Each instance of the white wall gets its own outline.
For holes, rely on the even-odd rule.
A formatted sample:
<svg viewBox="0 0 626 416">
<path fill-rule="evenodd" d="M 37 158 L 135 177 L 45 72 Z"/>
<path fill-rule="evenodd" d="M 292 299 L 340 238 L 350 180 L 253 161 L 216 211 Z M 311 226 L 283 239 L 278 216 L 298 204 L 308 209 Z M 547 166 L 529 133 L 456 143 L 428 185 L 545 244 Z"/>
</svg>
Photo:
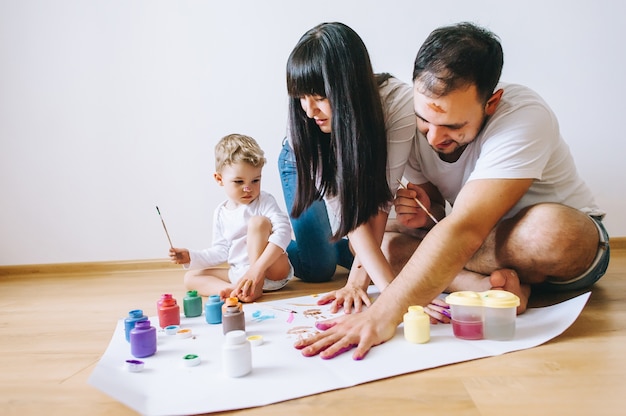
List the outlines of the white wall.
<svg viewBox="0 0 626 416">
<path fill-rule="evenodd" d="M 626 63 L 624 57 L 626 6 L 613 0 L 547 1 L 530 0 L 522 2 L 449 0 L 445 2 L 423 1 L 320 0 L 310 3 L 287 0 L 168 1 L 0 0 L 0 265 L 166 258 L 168 245 L 154 206 L 159 204 L 175 246 L 201 248 L 210 244 L 211 212 L 224 193 L 212 180 L 214 143 L 225 134 L 239 132 L 254 136 L 264 148 L 270 163 L 264 171 L 263 187 L 283 201 L 276 165 L 286 118 L 285 62 L 292 47 L 306 30 L 322 21 L 344 21 L 364 37 L 377 71 L 389 71 L 409 83 L 416 50 L 431 30 L 441 25 L 470 19 L 499 33 L 506 53 L 503 80 L 527 84 L 542 93 L 560 117 L 562 131 L 585 178 L 608 213 L 606 223 L 612 236 L 626 236 L 624 162 L 626 142 L 623 131 Z"/>
</svg>

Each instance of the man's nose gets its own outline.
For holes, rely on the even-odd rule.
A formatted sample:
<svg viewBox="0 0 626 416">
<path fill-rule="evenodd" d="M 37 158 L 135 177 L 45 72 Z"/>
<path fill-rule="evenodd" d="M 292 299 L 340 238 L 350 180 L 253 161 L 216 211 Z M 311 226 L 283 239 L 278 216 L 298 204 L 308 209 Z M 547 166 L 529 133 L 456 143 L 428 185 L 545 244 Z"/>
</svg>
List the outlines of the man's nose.
<svg viewBox="0 0 626 416">
<path fill-rule="evenodd" d="M 445 132 L 440 128 L 436 126 L 430 125 L 432 126 L 429 126 L 428 130 L 425 135 L 426 135 L 428 141 L 431 146 L 435 146 L 438 144 L 442 143 L 446 138 Z"/>
</svg>

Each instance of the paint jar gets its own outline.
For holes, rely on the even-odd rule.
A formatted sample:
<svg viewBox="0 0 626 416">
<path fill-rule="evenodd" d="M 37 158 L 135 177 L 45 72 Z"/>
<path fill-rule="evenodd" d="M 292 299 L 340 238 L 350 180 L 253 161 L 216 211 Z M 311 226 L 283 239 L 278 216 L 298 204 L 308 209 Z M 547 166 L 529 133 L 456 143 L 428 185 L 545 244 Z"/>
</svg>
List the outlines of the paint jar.
<svg viewBox="0 0 626 416">
<path fill-rule="evenodd" d="M 225 302 L 222 308 L 222 317 L 223 333 L 226 334 L 231 331 L 236 330 L 240 330 L 245 331 L 245 318 L 242 306 L 237 297 L 230 297 L 225 300 Z"/>
<path fill-rule="evenodd" d="M 451 315 L 451 322 L 454 335 L 458 338 L 470 340 L 478 340 L 483 338 L 483 305 L 481 297 L 477 292 L 467 291 L 460 291 L 449 294 L 444 301 L 450 305 Z"/>
<path fill-rule="evenodd" d="M 205 307 L 205 319 L 208 324 L 220 324 L 222 321 L 222 307 L 224 302 L 219 295 L 210 295 L 207 300 Z"/>
<path fill-rule="evenodd" d="M 125 335 L 127 342 L 130 342 L 130 332 L 135 326 L 136 322 L 143 320 L 148 320 L 148 317 L 144 315 L 142 309 L 137 309 L 129 311 L 128 316 L 124 319 Z"/>
<path fill-rule="evenodd" d="M 141 358 L 150 356 L 156 353 L 157 345 L 157 335 L 156 328 L 152 327 L 149 320 L 145 320 L 136 322 L 135 327 L 130 332 L 130 346 L 132 355 L 137 358 Z"/>
<path fill-rule="evenodd" d="M 158 303 L 159 306 L 158 311 L 159 326 L 162 328 L 172 325 L 180 325 L 180 308 L 175 299 L 171 295 L 165 294 Z"/>
<path fill-rule="evenodd" d="M 173 298 L 172 294 L 162 294 L 156 304 L 157 308 L 156 307 L 157 311 L 159 310 L 163 301 L 167 299 L 171 299 Z"/>
<path fill-rule="evenodd" d="M 185 317 L 194 317 L 201 316 L 202 312 L 202 298 L 198 294 L 196 290 L 192 290 L 187 292 L 187 294 L 183 301 L 183 305 L 184 313 Z"/>
<path fill-rule="evenodd" d="M 222 356 L 223 372 L 229 377 L 240 377 L 249 374 L 252 368 L 251 349 L 250 343 L 246 338 L 245 332 L 241 330 L 234 330 L 227 333 L 225 337 L 225 341 L 223 345 Z"/>
<path fill-rule="evenodd" d="M 480 293 L 484 309 L 484 338 L 494 340 L 510 340 L 514 338 L 517 312 L 517 308 L 520 304 L 520 299 L 512 293 L 501 290 L 491 290 Z"/>
<path fill-rule="evenodd" d="M 430 318 L 424 311 L 423 307 L 418 305 L 414 305 L 408 307 L 408 312 L 404 314 L 403 322 L 404 324 L 404 336 L 407 341 L 413 343 L 427 343 L 430 339 Z"/>
</svg>

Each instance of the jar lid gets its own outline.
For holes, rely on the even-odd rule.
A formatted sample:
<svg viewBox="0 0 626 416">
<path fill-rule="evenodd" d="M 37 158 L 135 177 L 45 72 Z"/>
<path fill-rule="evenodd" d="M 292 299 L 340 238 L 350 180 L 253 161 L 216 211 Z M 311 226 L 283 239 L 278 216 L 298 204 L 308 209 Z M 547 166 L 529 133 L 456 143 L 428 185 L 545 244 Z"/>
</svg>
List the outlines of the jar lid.
<svg viewBox="0 0 626 416">
<path fill-rule="evenodd" d="M 125 368 L 130 372 L 141 372 L 144 368 L 144 362 L 139 360 L 130 359 L 125 361 Z"/>
<path fill-rule="evenodd" d="M 185 366 L 191 367 L 199 365 L 201 360 L 199 356 L 195 354 L 188 354 L 184 356 L 183 355 L 182 359 Z"/>
<path fill-rule="evenodd" d="M 520 305 L 520 301 L 519 297 L 512 293 L 502 290 L 489 290 L 481 293 L 480 294 L 482 298 L 484 306 L 488 307 L 497 308 L 509 308 L 516 307 Z"/>
<path fill-rule="evenodd" d="M 259 346 L 263 344 L 263 337 L 260 335 L 250 335 L 252 336 L 248 336 L 247 339 L 253 347 L 254 346 Z"/>
<path fill-rule="evenodd" d="M 468 291 L 460 291 L 458 292 L 454 292 L 450 294 L 445 298 L 445 302 L 451 305 L 466 306 L 482 306 L 483 302 L 481 297 L 478 292 Z"/>
<path fill-rule="evenodd" d="M 164 332 L 168 335 L 175 335 L 180 328 L 178 325 L 169 325 L 164 328 Z"/>
<path fill-rule="evenodd" d="M 183 339 L 190 338 L 192 335 L 192 330 L 188 328 L 183 328 L 185 329 L 180 329 L 176 332 L 175 336 L 179 339 Z"/>
<path fill-rule="evenodd" d="M 226 343 L 230 345 L 239 344 L 241 344 L 247 341 L 245 331 L 241 330 L 233 330 L 228 332 L 227 332 L 225 336 L 226 338 Z"/>
<path fill-rule="evenodd" d="M 418 305 L 413 305 L 408 307 L 408 313 L 412 315 L 420 315 L 424 313 L 424 309 L 422 306 Z"/>
</svg>

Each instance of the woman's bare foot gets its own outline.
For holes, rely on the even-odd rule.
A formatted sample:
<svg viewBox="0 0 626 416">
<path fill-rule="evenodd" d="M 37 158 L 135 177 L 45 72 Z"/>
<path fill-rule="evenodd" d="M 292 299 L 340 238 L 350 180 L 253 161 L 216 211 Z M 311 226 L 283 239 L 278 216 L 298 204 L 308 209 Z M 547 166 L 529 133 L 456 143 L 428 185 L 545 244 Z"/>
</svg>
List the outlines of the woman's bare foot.
<svg viewBox="0 0 626 416">
<path fill-rule="evenodd" d="M 530 285 L 522 284 L 516 272 L 511 269 L 500 269 L 493 272 L 489 277 L 492 289 L 503 290 L 514 294 L 520 298 L 520 304 L 517 309 L 517 315 L 522 314 L 527 308 L 531 290 Z"/>
</svg>

